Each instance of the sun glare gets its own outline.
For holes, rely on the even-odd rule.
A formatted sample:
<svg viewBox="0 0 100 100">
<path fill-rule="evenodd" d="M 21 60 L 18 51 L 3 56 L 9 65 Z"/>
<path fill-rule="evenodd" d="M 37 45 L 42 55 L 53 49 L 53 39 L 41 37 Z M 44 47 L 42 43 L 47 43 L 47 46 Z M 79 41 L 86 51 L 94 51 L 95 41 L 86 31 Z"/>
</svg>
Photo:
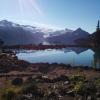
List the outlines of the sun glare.
<svg viewBox="0 0 100 100">
<path fill-rule="evenodd" d="M 22 17 L 24 11 L 23 10 L 23 0 L 18 0 L 20 11 Z"/>
<path fill-rule="evenodd" d="M 36 1 L 37 0 L 18 0 L 19 5 L 21 14 L 22 16 L 24 12 L 25 12 L 24 7 L 31 8 L 32 8 L 32 10 L 36 11 L 39 15 L 43 15 L 43 12 L 40 8 Z"/>
</svg>

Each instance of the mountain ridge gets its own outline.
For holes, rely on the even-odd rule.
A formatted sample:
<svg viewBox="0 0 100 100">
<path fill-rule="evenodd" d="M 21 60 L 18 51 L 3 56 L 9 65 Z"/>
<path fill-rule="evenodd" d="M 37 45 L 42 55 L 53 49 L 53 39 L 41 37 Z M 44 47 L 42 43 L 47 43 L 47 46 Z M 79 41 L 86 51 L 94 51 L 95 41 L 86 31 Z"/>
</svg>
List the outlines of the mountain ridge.
<svg viewBox="0 0 100 100">
<path fill-rule="evenodd" d="M 86 38 L 89 34 L 89 33 L 80 28 L 79 28 L 74 31 L 66 28 L 67 29 L 61 30 L 57 30 L 55 31 L 51 29 L 47 29 L 34 26 L 28 25 L 22 25 L 14 23 L 10 21 L 5 20 L 1 20 L 3 21 L 0 21 L 0 39 L 2 39 L 4 41 L 5 45 L 10 45 L 25 44 L 38 44 L 42 43 L 43 44 L 44 42 L 48 42 L 48 44 L 76 44 L 75 41 L 76 40 L 82 38 Z"/>
</svg>

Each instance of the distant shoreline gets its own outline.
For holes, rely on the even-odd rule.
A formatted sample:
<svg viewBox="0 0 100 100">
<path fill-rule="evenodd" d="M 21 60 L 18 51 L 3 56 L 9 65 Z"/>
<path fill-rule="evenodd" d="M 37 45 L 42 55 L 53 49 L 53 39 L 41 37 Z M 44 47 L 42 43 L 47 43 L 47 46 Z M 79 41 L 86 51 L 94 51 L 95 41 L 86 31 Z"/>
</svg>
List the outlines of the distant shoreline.
<svg viewBox="0 0 100 100">
<path fill-rule="evenodd" d="M 70 47 L 76 47 L 89 48 L 94 48 L 92 46 L 88 45 L 43 45 L 39 44 L 41 45 L 22 45 L 8 46 L 4 46 L 5 49 L 20 49 L 33 50 L 39 50 L 52 49 L 60 49 Z"/>
</svg>

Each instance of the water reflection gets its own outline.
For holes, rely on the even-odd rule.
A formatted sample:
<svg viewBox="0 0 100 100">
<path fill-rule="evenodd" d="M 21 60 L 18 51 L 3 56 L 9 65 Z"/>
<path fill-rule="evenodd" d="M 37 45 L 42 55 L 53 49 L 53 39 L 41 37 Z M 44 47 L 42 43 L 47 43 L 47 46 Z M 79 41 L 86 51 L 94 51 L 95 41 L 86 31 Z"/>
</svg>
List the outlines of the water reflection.
<svg viewBox="0 0 100 100">
<path fill-rule="evenodd" d="M 62 49 L 64 52 L 65 53 L 74 51 L 76 54 L 79 54 L 83 52 L 88 50 L 90 48 L 86 48 L 76 47 L 67 47 L 69 48 L 64 48 Z"/>
<path fill-rule="evenodd" d="M 100 58 L 100 56 L 98 58 L 98 53 L 97 50 L 92 49 L 88 48 L 73 47 L 69 47 L 67 48 L 60 49 L 58 50 L 54 49 L 42 50 L 29 51 L 21 52 L 21 51 L 17 54 L 18 58 L 24 60 L 28 61 L 32 63 L 41 63 L 39 62 L 46 63 L 56 63 L 71 64 L 73 66 L 77 66 L 81 65 L 86 66 L 91 66 L 89 67 L 93 66 L 93 62 L 95 67 L 96 66 L 98 61 L 97 59 Z M 94 53 L 95 51 L 95 55 Z M 100 52 L 99 54 L 100 55 Z"/>
<path fill-rule="evenodd" d="M 94 53 L 93 58 L 94 56 L 94 67 L 96 68 L 100 68 L 100 48 L 96 48 L 92 50 L 94 51 Z"/>
</svg>

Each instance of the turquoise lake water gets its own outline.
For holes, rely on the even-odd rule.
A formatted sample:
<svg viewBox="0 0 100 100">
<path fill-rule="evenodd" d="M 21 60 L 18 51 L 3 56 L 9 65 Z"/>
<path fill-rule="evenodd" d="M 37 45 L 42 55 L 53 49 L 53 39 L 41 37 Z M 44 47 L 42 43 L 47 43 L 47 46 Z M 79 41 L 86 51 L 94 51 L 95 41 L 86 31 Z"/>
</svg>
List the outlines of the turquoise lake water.
<svg viewBox="0 0 100 100">
<path fill-rule="evenodd" d="M 98 64 L 100 59 L 100 54 L 99 52 L 95 52 L 92 50 L 88 48 L 78 48 L 72 47 L 74 48 L 65 48 L 57 50 L 55 49 L 39 50 L 32 50 L 26 51 L 22 50 L 17 53 L 18 58 L 22 60 L 25 60 L 31 63 L 56 63 L 71 64 L 73 66 L 78 65 L 89 66 L 93 66 L 94 64 L 94 62 Z"/>
</svg>

